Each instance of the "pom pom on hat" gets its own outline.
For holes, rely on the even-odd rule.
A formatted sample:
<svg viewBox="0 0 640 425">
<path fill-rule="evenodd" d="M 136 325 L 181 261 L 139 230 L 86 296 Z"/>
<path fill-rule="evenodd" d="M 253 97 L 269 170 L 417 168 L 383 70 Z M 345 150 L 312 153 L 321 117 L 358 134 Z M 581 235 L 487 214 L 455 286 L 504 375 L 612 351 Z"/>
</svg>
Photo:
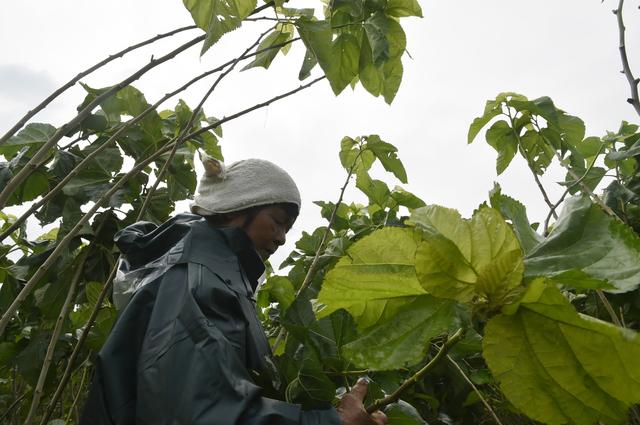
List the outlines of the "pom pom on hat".
<svg viewBox="0 0 640 425">
<path fill-rule="evenodd" d="M 279 203 L 289 203 L 301 206 L 300 194 L 295 183 L 288 173 L 278 166 L 268 161 L 259 159 L 248 159 L 239 161 L 227 166 L 217 159 L 205 155 L 202 160 L 205 172 L 199 183 L 198 190 L 191 207 L 192 212 L 203 216 L 227 213 L 243 210 L 251 207 Z"/>
</svg>

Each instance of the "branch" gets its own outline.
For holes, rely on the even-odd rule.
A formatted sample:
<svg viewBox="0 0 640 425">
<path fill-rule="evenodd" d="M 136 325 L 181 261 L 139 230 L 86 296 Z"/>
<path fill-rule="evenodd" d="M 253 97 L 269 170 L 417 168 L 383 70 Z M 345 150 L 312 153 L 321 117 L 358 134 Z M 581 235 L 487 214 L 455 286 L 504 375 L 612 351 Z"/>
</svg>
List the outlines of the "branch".
<svg viewBox="0 0 640 425">
<path fill-rule="evenodd" d="M 625 31 L 626 30 L 623 19 L 623 14 L 624 0 L 619 0 L 618 8 L 612 11 L 617 17 L 617 22 L 619 30 L 619 50 L 623 68 L 623 72 L 627 79 L 631 93 L 631 97 L 626 100 L 633 106 L 636 112 L 640 115 L 640 100 L 638 92 L 638 86 L 640 79 L 635 78 L 630 68 L 626 50 Z"/>
<path fill-rule="evenodd" d="M 23 399 L 24 399 L 29 392 L 28 390 L 21 395 L 13 401 L 13 402 L 8 408 L 1 416 L 0 414 L 0 421 L 7 417 L 19 403 Z"/>
<path fill-rule="evenodd" d="M 617 316 L 612 306 L 601 289 L 597 289 L 595 290 L 597 294 L 604 306 L 610 316 L 611 319 L 614 324 L 620 327 L 623 327 L 622 323 Z"/>
<path fill-rule="evenodd" d="M 156 108 L 170 98 L 183 91 L 195 83 L 212 74 L 220 71 L 236 61 L 238 59 L 233 59 L 215 68 L 205 72 L 195 77 L 174 91 L 166 94 L 155 103 L 147 108 L 140 114 L 125 123 L 111 136 L 102 144 L 94 150 L 72 170 L 52 189 L 38 201 L 32 204 L 28 210 L 24 213 L 10 226 L 3 231 L 0 235 L 0 241 L 5 239 L 14 231 L 20 227 L 22 223 L 36 211 L 63 189 L 66 184 L 74 177 L 95 157 L 119 138 L 119 136 L 132 126 L 140 121 L 152 111 L 158 109 Z M 300 39 L 296 38 L 285 42 L 274 45 L 240 57 L 241 60 L 248 59 L 262 52 L 273 49 L 282 47 Z"/>
<path fill-rule="evenodd" d="M 74 409 L 75 409 L 78 401 L 83 392 L 85 381 L 87 376 L 87 372 L 90 368 L 85 364 L 82 375 L 78 390 L 73 400 L 66 418 L 66 423 L 71 423 L 70 419 Z M 88 356 L 87 360 L 88 362 L 89 358 Z"/>
<path fill-rule="evenodd" d="M 77 83 L 79 80 L 112 61 L 123 56 L 128 53 L 139 48 L 155 42 L 163 38 L 169 37 L 184 31 L 196 28 L 195 25 L 184 27 L 159 35 L 134 45 L 128 47 L 114 54 L 110 55 L 105 59 L 89 68 L 81 72 L 54 92 L 24 116 L 5 134 L 0 139 L 0 146 L 4 143 L 29 121 L 28 120 L 48 105 L 52 101 L 65 91 Z"/>
<path fill-rule="evenodd" d="M 551 218 L 554 213 L 557 219 L 557 214 L 555 214 L 555 212 L 558 207 L 564 200 L 569 193 L 569 189 L 566 189 L 558 201 L 551 207 L 549 212 L 546 218 L 545 217 L 543 233 L 546 236 L 548 233 L 549 223 Z"/>
<path fill-rule="evenodd" d="M 189 120 L 180 133 L 167 159 L 158 173 L 156 179 L 146 195 L 145 199 L 137 217 L 137 221 L 141 220 L 152 199 L 154 193 L 167 171 L 178 149 L 185 141 L 185 133 L 191 128 L 200 112 L 204 103 L 213 92 L 223 78 L 229 74 L 235 67 L 240 60 L 248 54 L 248 52 L 258 45 L 265 35 L 272 31 L 276 27 L 273 27 L 262 33 L 253 44 L 246 49 L 242 54 L 233 61 L 230 67 L 218 76 L 218 77 L 196 107 L 192 112 Z"/>
<path fill-rule="evenodd" d="M 120 187 L 130 178 L 136 175 L 150 163 L 172 148 L 174 144 L 169 143 L 153 154 L 149 157 L 142 161 L 120 179 L 99 199 L 95 203 L 91 208 L 59 243 L 55 249 L 24 286 L 10 306 L 9 306 L 0 319 L 0 335 L 4 334 L 5 329 L 11 319 L 19 307 L 26 299 L 37 283 L 61 254 L 73 237 L 80 231 L 82 227 L 93 215 L 101 206 L 105 202 L 113 196 Z M 262 103 L 258 104 L 219 120 L 215 123 L 185 136 L 185 140 L 191 138 L 208 130 L 213 129 L 224 123 L 237 118 L 253 111 L 269 105 L 274 102 L 292 95 L 311 86 L 326 77 L 322 76 L 308 83 L 290 91 L 272 98 Z"/>
<path fill-rule="evenodd" d="M 479 390 L 469 378 L 464 371 L 453 358 L 449 355 L 447 355 L 447 358 L 458 371 L 464 379 L 471 387 L 488 411 L 498 425 L 502 425 L 501 421 L 495 412 Z"/>
<path fill-rule="evenodd" d="M 47 375 L 53 359 L 55 348 L 63 328 L 64 322 L 73 304 L 73 299 L 76 293 L 76 288 L 82 276 L 85 261 L 89 252 L 89 248 L 86 248 L 80 256 L 79 262 L 72 280 L 68 293 L 58 317 L 47 349 L 45 357 L 35 389 L 34 389 L 32 402 L 24 425 L 30 425 L 33 421 L 43 393 L 43 390 Z"/>
<path fill-rule="evenodd" d="M 206 35 L 202 35 L 186 43 L 164 56 L 158 59 L 152 59 L 149 63 L 96 98 L 80 111 L 77 116 L 56 130 L 52 136 L 33 156 L 22 169 L 9 180 L 0 194 L 0 209 L 3 208 L 10 196 L 29 175 L 34 171 L 51 149 L 55 147 L 58 141 L 79 124 L 90 114 L 93 109 L 106 99 L 138 79 L 147 72 L 153 68 L 171 59 L 204 39 Z"/>
<path fill-rule="evenodd" d="M 48 421 L 70 378 L 72 373 L 73 365 L 93 326 L 96 320 L 101 307 L 110 290 L 118 268 L 118 261 L 112 269 L 94 306 L 90 316 L 69 358 L 63 375 L 42 419 L 39 425 L 45 425 Z"/>
<path fill-rule="evenodd" d="M 419 381 L 441 361 L 452 347 L 464 337 L 464 329 L 460 328 L 449 338 L 445 342 L 434 357 L 421 369 L 411 377 L 404 381 L 398 389 L 390 395 L 383 398 L 375 400 L 373 404 L 367 406 L 366 411 L 370 414 L 389 404 L 393 403 L 399 400 L 402 393 Z"/>
<path fill-rule="evenodd" d="M 341 203 L 346 189 L 355 169 L 357 161 L 362 153 L 362 150 L 360 150 L 349 170 L 347 177 L 341 189 L 338 200 L 332 211 L 329 221 L 315 255 L 302 283 L 294 298 L 298 298 L 303 291 L 310 285 L 316 270 L 319 259 L 329 234 L 334 223 L 337 211 Z M 273 345 L 272 350 L 275 351 L 286 336 L 286 329 L 282 327 Z"/>
</svg>

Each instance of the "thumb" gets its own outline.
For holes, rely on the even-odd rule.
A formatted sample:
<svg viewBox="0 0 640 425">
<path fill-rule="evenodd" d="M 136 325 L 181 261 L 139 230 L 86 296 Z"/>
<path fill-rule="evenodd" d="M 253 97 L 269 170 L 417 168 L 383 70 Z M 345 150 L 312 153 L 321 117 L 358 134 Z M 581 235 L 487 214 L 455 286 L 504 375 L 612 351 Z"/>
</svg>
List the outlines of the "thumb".
<svg viewBox="0 0 640 425">
<path fill-rule="evenodd" d="M 350 392 L 353 395 L 361 402 L 363 401 L 366 395 L 368 387 L 368 380 L 365 378 L 360 378 L 352 388 Z"/>
</svg>

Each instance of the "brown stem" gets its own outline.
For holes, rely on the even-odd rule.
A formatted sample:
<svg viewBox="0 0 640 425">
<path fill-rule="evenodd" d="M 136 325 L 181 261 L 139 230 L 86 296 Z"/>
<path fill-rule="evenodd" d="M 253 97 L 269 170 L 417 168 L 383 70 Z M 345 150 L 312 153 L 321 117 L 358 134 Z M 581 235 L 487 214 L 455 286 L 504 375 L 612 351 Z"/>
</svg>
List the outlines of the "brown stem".
<svg viewBox="0 0 640 425">
<path fill-rule="evenodd" d="M 469 378 L 462 368 L 458 364 L 450 355 L 447 355 L 447 358 L 458 371 L 463 378 L 471 387 L 488 411 L 498 425 L 502 425 L 501 421 L 495 412 L 479 390 Z"/>
<path fill-rule="evenodd" d="M 109 293 L 118 268 L 118 262 L 112 268 L 112 269 L 94 306 L 90 316 L 68 360 L 66 368 L 55 392 L 47 407 L 47 409 L 39 425 L 45 425 L 48 421 L 70 378 L 73 371 L 73 365 L 93 326 L 103 303 Z"/>
<path fill-rule="evenodd" d="M 78 390 L 73 400 L 66 418 L 66 423 L 71 423 L 70 420 L 71 416 L 76 408 L 78 402 L 83 392 L 84 386 L 89 368 L 85 363 L 82 375 Z M 76 410 L 76 417 L 78 416 Z M 75 422 L 78 422 L 77 418 Z"/>
<path fill-rule="evenodd" d="M 50 150 L 56 146 L 57 142 L 86 118 L 96 106 L 109 97 L 138 79 L 148 71 L 178 55 L 182 52 L 203 40 L 206 36 L 202 35 L 186 43 L 169 53 L 158 59 L 153 59 L 146 65 L 128 77 L 98 96 L 78 113 L 74 118 L 59 128 L 52 136 L 33 156 L 22 169 L 9 180 L 0 194 L 0 209 L 3 208 L 10 196 L 29 175 L 33 172 Z"/>
<path fill-rule="evenodd" d="M 549 224 L 551 218 L 554 214 L 559 205 L 561 204 L 569 193 L 569 189 L 566 189 L 565 191 L 557 202 L 551 207 L 549 212 L 544 222 L 544 228 L 543 232 L 545 236 L 548 234 Z M 556 213 L 556 217 L 557 219 L 557 215 Z"/>
<path fill-rule="evenodd" d="M 53 359 L 54 352 L 65 321 L 73 302 L 77 286 L 82 276 L 85 261 L 89 252 L 89 248 L 85 248 L 79 259 L 79 263 L 76 268 L 68 293 L 57 319 L 47 350 L 45 357 L 36 386 L 34 390 L 32 402 L 24 425 L 31 425 L 35 415 L 41 399 L 46 378 Z"/>
<path fill-rule="evenodd" d="M 43 109 L 52 101 L 65 91 L 77 83 L 81 79 L 114 60 L 121 57 L 130 52 L 164 38 L 169 37 L 184 31 L 196 28 L 195 24 L 187 27 L 180 28 L 163 34 L 161 34 L 139 43 L 128 47 L 116 53 L 111 55 L 89 68 L 81 72 L 58 89 L 38 105 L 28 112 L 5 134 L 0 139 L 0 146 L 5 142 L 27 123 L 29 119 Z"/>
<path fill-rule="evenodd" d="M 210 88 L 205 94 L 197 106 L 192 112 L 189 120 L 180 133 L 168 157 L 156 177 L 156 179 L 146 195 L 145 199 L 136 220 L 142 219 L 144 213 L 148 207 L 155 191 L 167 172 L 172 161 L 179 147 L 186 141 L 185 134 L 192 126 L 197 118 L 205 102 L 213 92 L 223 78 L 227 76 L 235 67 L 240 60 L 248 54 L 248 52 L 258 45 L 265 35 L 272 31 L 276 27 L 273 27 L 262 33 L 253 44 L 246 49 L 240 56 L 236 58 L 228 68 L 224 72 L 219 75 Z"/>
<path fill-rule="evenodd" d="M 198 81 L 212 74 L 220 71 L 236 61 L 235 58 L 211 70 L 205 72 L 195 77 L 174 91 L 166 94 L 155 103 L 144 110 L 141 114 L 122 124 L 113 135 L 89 154 L 52 189 L 38 201 L 32 204 L 29 209 L 18 218 L 7 228 L 0 235 L 0 241 L 4 239 L 21 226 L 24 221 L 62 190 L 66 184 L 74 177 L 95 157 L 119 138 L 119 136 L 132 126 L 137 123 L 163 103 L 170 98 L 183 91 Z M 249 54 L 243 55 L 242 60 L 248 59 L 262 52 L 276 48 L 282 47 L 299 39 L 297 38 L 265 48 Z"/>
<path fill-rule="evenodd" d="M 614 324 L 620 327 L 623 327 L 622 323 L 617 316 L 612 306 L 601 289 L 596 289 L 597 294 L 604 306 L 610 316 L 611 319 Z"/>
<path fill-rule="evenodd" d="M 338 200 L 333 209 L 327 227 L 324 232 L 320 243 L 310 266 L 300 287 L 296 294 L 295 298 L 299 297 L 304 291 L 310 285 L 316 270 L 319 259 L 329 234 L 334 223 L 337 211 L 341 203 L 346 189 L 355 169 L 358 160 L 362 152 L 361 150 L 356 157 L 348 172 L 348 174 L 342 187 L 340 193 Z M 272 349 L 275 352 L 287 334 L 286 328 L 282 327 L 275 340 Z"/>
<path fill-rule="evenodd" d="M 612 12 L 616 15 L 619 31 L 619 50 L 623 68 L 623 72 L 627 79 L 631 93 L 631 97 L 626 100 L 633 106 L 636 112 L 640 116 L 640 100 L 638 90 L 639 79 L 635 78 L 631 70 L 627 54 L 626 47 L 625 32 L 626 30 L 623 19 L 623 14 L 624 0 L 619 0 L 618 7 Z"/>
<path fill-rule="evenodd" d="M 409 388 L 419 381 L 441 361 L 452 347 L 464 337 L 464 329 L 460 328 L 452 336 L 447 339 L 438 352 L 426 365 L 415 374 L 403 382 L 399 388 L 391 394 L 381 399 L 375 400 L 371 405 L 367 406 L 366 411 L 370 414 L 378 410 L 387 405 L 398 401 L 403 393 Z"/>
<path fill-rule="evenodd" d="M 93 215 L 101 206 L 105 202 L 130 178 L 136 175 L 148 165 L 174 146 L 171 142 L 141 162 L 114 184 L 114 186 L 95 202 L 94 206 L 90 209 L 58 244 L 56 248 L 24 286 L 10 306 L 9 306 L 0 319 L 0 335 L 3 335 L 6 327 L 17 310 L 34 288 L 37 283 L 47 271 L 62 252 L 74 236 L 80 231 L 82 227 Z M 283 99 L 309 87 L 326 77 L 322 76 L 304 85 L 300 86 L 295 89 L 274 97 L 266 101 L 219 120 L 215 123 L 185 136 L 185 140 L 191 138 L 208 130 L 213 129 L 224 123 L 237 118 L 255 110 L 265 107 L 276 101 Z"/>
</svg>

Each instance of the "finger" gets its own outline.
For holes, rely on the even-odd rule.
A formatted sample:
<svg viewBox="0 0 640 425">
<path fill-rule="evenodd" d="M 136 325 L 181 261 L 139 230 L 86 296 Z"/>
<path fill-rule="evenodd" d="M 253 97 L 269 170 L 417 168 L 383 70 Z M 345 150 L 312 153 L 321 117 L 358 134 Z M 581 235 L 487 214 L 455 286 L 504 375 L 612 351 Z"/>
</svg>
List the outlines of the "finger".
<svg viewBox="0 0 640 425">
<path fill-rule="evenodd" d="M 366 395 L 368 386 L 368 380 L 364 378 L 360 378 L 352 388 L 350 392 L 350 393 L 354 396 L 361 402 L 363 401 Z"/>
<path fill-rule="evenodd" d="M 379 425 L 385 425 L 388 423 L 388 419 L 385 413 L 382 413 L 384 412 L 378 410 L 372 413 L 371 416 L 375 423 Z"/>
</svg>

